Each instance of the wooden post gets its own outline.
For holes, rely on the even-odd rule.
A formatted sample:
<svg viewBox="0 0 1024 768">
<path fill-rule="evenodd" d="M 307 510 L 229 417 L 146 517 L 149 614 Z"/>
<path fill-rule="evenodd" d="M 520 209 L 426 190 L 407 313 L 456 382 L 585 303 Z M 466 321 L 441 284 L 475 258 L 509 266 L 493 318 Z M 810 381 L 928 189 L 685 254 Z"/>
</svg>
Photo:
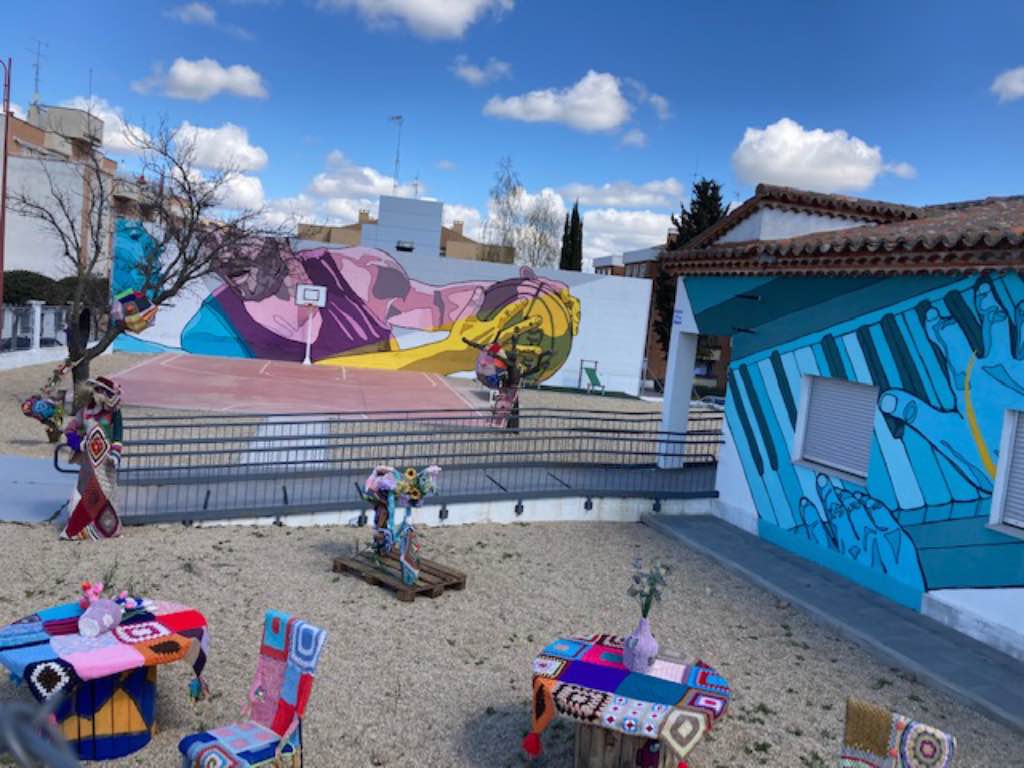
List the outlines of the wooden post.
<svg viewBox="0 0 1024 768">
<path fill-rule="evenodd" d="M 656 741 L 640 736 L 631 736 L 618 731 L 604 729 L 596 725 L 576 724 L 574 768 L 668 768 L 676 768 L 667 751 L 661 751 Z"/>
</svg>

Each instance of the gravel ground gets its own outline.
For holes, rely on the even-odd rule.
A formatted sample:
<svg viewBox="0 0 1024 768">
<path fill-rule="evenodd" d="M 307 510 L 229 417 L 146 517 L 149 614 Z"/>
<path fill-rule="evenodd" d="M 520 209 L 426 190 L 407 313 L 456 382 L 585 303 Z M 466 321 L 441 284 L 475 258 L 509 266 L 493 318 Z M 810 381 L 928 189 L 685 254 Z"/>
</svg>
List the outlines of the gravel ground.
<svg viewBox="0 0 1024 768">
<path fill-rule="evenodd" d="M 481 768 L 525 765 L 518 745 L 529 725 L 530 660 L 549 640 L 563 633 L 604 631 L 628 635 L 639 611 L 625 594 L 633 556 L 658 557 L 673 565 L 665 601 L 654 609 L 651 621 L 662 646 L 678 655 L 700 655 L 732 682 L 736 697 L 724 721 L 690 757 L 691 768 L 835 766 L 846 695 L 858 695 L 954 732 L 961 742 L 956 768 L 1024 767 L 1020 735 L 896 670 L 703 557 L 641 525 L 570 523 L 560 524 L 481 525 L 424 529 L 424 555 L 468 572 L 467 590 L 404 605 L 387 591 L 330 571 L 330 557 L 368 539 L 368 531 L 345 528 L 193 528 L 166 526 L 129 529 L 120 540 L 62 544 L 48 527 L 0 525 L 0 556 L 10 581 L 0 597 L 0 624 L 75 596 L 80 579 L 95 578 L 151 596 L 189 603 L 205 612 L 212 632 L 208 677 L 215 696 L 194 708 L 187 702 L 188 668 L 181 664 L 160 670 L 159 733 L 141 753 L 114 763 L 119 766 L 176 766 L 176 741 L 191 731 L 234 720 L 255 667 L 262 613 L 268 607 L 285 608 L 328 629 L 329 635 L 304 729 L 309 766 L 473 766 Z M 545 754 L 536 766 L 571 766 L 572 727 L 555 724 L 544 735 Z M 2 682 L 0 698 L 29 695 Z"/>
</svg>

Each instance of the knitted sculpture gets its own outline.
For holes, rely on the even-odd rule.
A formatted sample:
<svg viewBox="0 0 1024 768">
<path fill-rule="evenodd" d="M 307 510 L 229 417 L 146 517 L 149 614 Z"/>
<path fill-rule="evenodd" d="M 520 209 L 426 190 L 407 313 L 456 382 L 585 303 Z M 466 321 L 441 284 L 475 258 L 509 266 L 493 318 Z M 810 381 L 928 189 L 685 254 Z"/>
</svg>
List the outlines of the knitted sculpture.
<svg viewBox="0 0 1024 768">
<path fill-rule="evenodd" d="M 845 729 L 840 764 L 840 768 L 948 768 L 952 765 L 956 750 L 956 738 L 932 727 L 864 701 L 851 698 L 847 700 Z"/>
<path fill-rule="evenodd" d="M 117 473 L 122 453 L 122 437 L 123 429 L 120 408 L 122 393 L 121 387 L 110 379 L 99 377 L 88 381 L 91 395 L 88 405 L 71 419 L 65 429 L 67 443 L 76 453 L 75 460 L 80 466 L 77 488 L 70 505 L 71 513 L 60 538 L 68 539 L 109 538 L 118 535 L 121 530 L 121 522 L 116 509 Z"/>
<path fill-rule="evenodd" d="M 205 768 L 209 766 L 259 766 L 301 766 L 301 722 L 311 693 L 316 668 L 326 635 L 325 631 L 282 612 L 268 611 L 265 617 L 258 667 L 242 711 L 245 721 L 188 736 L 179 743 L 183 768 Z"/>
</svg>

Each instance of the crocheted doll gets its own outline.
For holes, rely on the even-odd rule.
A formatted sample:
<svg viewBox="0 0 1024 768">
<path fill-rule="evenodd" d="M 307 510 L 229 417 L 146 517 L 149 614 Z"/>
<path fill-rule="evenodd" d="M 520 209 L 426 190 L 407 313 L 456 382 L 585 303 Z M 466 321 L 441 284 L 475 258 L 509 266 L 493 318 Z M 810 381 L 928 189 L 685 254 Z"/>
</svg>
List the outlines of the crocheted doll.
<svg viewBox="0 0 1024 768">
<path fill-rule="evenodd" d="M 122 391 L 120 385 L 108 378 L 98 377 L 87 382 L 91 395 L 88 404 L 68 422 L 65 431 L 67 443 L 76 453 L 74 462 L 80 465 L 78 483 L 70 504 L 71 512 L 61 537 L 66 539 L 107 538 L 119 535 L 122 525 L 116 509 L 117 471 L 122 454 L 122 418 L 120 410 Z"/>
</svg>

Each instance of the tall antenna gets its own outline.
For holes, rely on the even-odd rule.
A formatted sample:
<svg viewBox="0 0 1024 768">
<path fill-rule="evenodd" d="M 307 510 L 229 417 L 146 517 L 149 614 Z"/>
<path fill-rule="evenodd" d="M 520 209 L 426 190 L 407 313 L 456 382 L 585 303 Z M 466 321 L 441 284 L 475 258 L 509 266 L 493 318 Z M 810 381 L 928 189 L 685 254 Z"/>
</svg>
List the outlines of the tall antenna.
<svg viewBox="0 0 1024 768">
<path fill-rule="evenodd" d="M 401 131 L 404 120 L 403 115 L 394 115 L 389 117 L 389 120 L 397 124 L 397 139 L 395 161 L 393 187 L 393 194 L 397 195 L 399 184 Z"/>
<path fill-rule="evenodd" d="M 414 196 L 417 200 L 419 198 L 420 186 L 419 174 L 418 171 L 413 183 L 414 191 Z"/>
<path fill-rule="evenodd" d="M 40 98 L 40 74 L 42 57 L 42 50 L 45 44 L 37 39 L 35 51 L 31 51 L 34 55 L 34 85 L 33 104 L 38 106 Z"/>
<path fill-rule="evenodd" d="M 88 71 L 88 102 L 91 108 L 92 103 L 93 91 L 93 69 L 91 66 Z"/>
</svg>

